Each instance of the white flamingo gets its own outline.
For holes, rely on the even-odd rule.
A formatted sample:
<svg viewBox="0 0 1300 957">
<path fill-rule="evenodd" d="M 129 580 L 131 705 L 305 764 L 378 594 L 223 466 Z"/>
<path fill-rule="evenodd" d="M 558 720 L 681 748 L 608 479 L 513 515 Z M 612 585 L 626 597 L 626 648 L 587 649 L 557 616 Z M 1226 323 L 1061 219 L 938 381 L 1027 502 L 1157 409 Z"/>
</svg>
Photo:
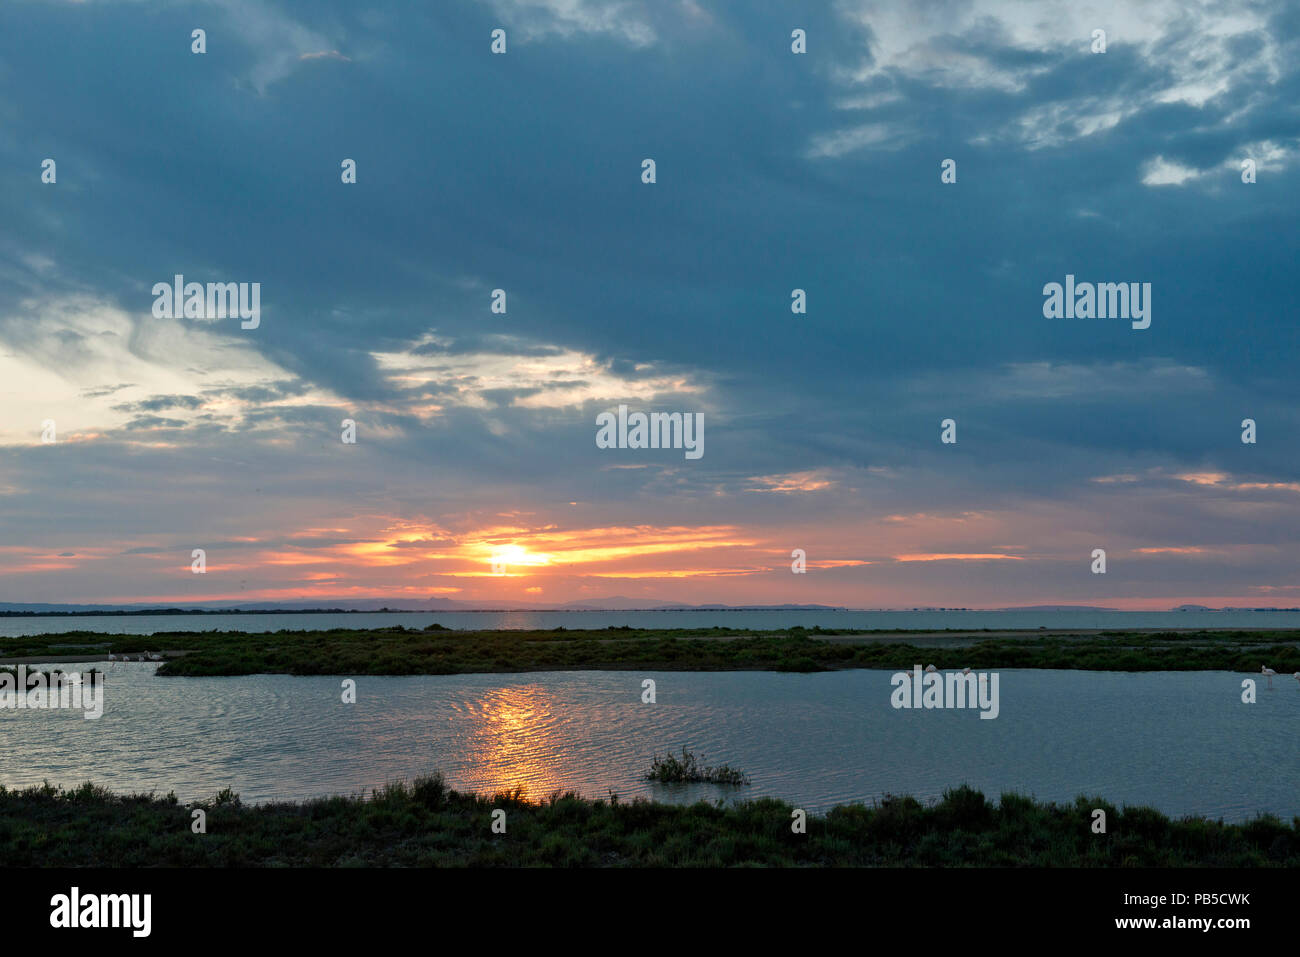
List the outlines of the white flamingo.
<svg viewBox="0 0 1300 957">
<path fill-rule="evenodd" d="M 1300 672 L 1293 673 L 1293 677 L 1297 679 L 1298 682 L 1300 682 Z"/>
<path fill-rule="evenodd" d="M 964 667 L 961 671 L 962 675 L 967 675 L 971 674 L 972 670 L 970 667 Z"/>
<path fill-rule="evenodd" d="M 140 654 L 142 655 L 139 655 L 137 661 L 142 662 L 146 661 L 146 658 L 144 654 Z"/>
<path fill-rule="evenodd" d="M 164 660 L 160 654 L 152 652 L 147 652 L 149 660 L 154 661 L 159 661 Z"/>
<path fill-rule="evenodd" d="M 934 673 L 938 670 L 935 665 L 931 664 L 925 668 L 925 673 Z"/>
<path fill-rule="evenodd" d="M 114 667 L 117 661 L 116 655 L 110 652 L 108 655 L 108 659 L 112 662 Z"/>
<path fill-rule="evenodd" d="M 1261 670 L 1261 674 L 1268 678 L 1268 687 L 1272 688 L 1271 678 L 1277 674 L 1276 671 L 1270 668 L 1266 665 L 1264 665 Z"/>
</svg>

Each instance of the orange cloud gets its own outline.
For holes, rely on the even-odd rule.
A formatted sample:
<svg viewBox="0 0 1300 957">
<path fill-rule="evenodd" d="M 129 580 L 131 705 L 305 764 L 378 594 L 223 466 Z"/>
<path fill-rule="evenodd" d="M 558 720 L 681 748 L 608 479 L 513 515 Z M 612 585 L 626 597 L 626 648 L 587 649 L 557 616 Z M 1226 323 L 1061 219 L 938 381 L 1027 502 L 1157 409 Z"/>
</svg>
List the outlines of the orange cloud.
<svg viewBox="0 0 1300 957">
<path fill-rule="evenodd" d="M 1018 561 L 1024 561 L 1022 556 L 994 553 L 916 553 L 892 556 L 896 562 L 956 561 L 1011 560 Z"/>
<path fill-rule="evenodd" d="M 822 490 L 832 487 L 834 483 L 831 479 L 823 477 L 825 473 L 815 470 L 809 471 L 753 477 L 749 480 L 765 487 L 748 489 L 748 491 L 779 493 L 808 492 Z"/>
</svg>

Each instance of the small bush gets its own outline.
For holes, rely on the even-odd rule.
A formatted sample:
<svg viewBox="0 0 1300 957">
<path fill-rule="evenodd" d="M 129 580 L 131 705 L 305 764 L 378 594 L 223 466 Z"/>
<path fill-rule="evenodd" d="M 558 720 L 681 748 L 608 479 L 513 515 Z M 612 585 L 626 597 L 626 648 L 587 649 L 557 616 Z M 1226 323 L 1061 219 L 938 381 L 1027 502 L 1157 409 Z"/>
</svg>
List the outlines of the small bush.
<svg viewBox="0 0 1300 957">
<path fill-rule="evenodd" d="M 751 784 L 749 778 L 742 772 L 727 765 L 705 767 L 700 765 L 695 755 L 683 746 L 681 759 L 669 753 L 662 758 L 655 754 L 651 768 L 645 775 L 646 780 L 657 781 L 663 783 L 711 783 L 740 786 Z"/>
<path fill-rule="evenodd" d="M 428 808 L 439 808 L 445 803 L 448 793 L 448 789 L 441 773 L 430 776 L 417 778 L 414 783 L 412 791 L 413 799 L 418 803 Z"/>
</svg>

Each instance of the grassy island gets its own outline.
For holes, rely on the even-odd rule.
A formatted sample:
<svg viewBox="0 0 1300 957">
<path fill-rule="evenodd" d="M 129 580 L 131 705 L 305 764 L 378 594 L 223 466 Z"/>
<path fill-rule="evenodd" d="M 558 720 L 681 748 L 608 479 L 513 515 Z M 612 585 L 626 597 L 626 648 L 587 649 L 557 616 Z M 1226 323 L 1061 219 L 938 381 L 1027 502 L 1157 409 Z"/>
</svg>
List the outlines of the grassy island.
<svg viewBox="0 0 1300 957">
<path fill-rule="evenodd" d="M 435 624 L 427 628 L 337 629 L 315 631 L 237 632 L 174 632 L 140 636 L 79 632 L 0 639 L 0 661 L 107 661 L 108 654 L 137 656 L 148 650 L 161 650 L 166 660 L 157 670 L 160 676 L 228 676 L 267 673 L 306 675 L 388 675 L 490 673 L 573 670 L 707 671 L 757 670 L 807 672 L 860 668 L 899 670 L 932 663 L 942 670 L 969 667 L 979 670 L 1029 668 L 1116 671 L 1231 671 L 1258 673 L 1264 663 L 1277 671 L 1281 682 L 1300 669 L 1300 631 L 1208 630 L 1171 631 L 1021 632 L 956 630 L 947 632 L 850 631 L 795 628 L 767 631 L 722 628 L 676 629 L 607 628 L 596 630 L 449 630 Z"/>
</svg>

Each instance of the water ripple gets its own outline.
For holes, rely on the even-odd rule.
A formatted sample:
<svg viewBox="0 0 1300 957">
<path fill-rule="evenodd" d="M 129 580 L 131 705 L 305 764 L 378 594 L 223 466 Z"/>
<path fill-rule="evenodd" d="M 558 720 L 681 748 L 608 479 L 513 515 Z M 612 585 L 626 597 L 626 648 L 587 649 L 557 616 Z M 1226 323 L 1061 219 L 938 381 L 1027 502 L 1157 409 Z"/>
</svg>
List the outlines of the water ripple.
<svg viewBox="0 0 1300 957">
<path fill-rule="evenodd" d="M 544 674 L 359 678 L 357 703 L 343 704 L 338 677 L 155 678 L 154 665 L 134 663 L 108 671 L 104 716 L 91 722 L 74 712 L 0 711 L 1 784 L 12 787 L 50 782 L 72 786 L 91 779 L 120 791 L 174 791 L 183 800 L 205 799 L 229 785 L 251 803 L 357 792 L 441 769 L 453 786 L 489 793 L 519 787 L 535 798 L 568 788 L 592 797 L 645 795 L 670 802 L 772 794 L 812 811 L 893 793 L 936 799 L 945 788 L 968 782 L 993 797 L 1010 790 L 1066 802 L 1083 793 L 1122 803 L 1148 803 L 1174 815 L 1198 813 L 1238 821 L 1265 810 L 1286 818 L 1300 813 L 1300 692 L 1278 680 L 1273 691 L 1261 686 L 1257 705 L 1240 703 L 1240 674 L 1002 671 L 1000 718 L 980 721 L 975 711 L 900 711 L 889 707 L 889 674 L 875 670 L 813 675 L 572 672 Z M 641 779 L 655 753 L 691 748 L 707 763 L 728 763 L 750 774 L 752 787 L 664 786 Z M 656 678 L 658 703 L 642 704 L 640 681 Z"/>
</svg>

